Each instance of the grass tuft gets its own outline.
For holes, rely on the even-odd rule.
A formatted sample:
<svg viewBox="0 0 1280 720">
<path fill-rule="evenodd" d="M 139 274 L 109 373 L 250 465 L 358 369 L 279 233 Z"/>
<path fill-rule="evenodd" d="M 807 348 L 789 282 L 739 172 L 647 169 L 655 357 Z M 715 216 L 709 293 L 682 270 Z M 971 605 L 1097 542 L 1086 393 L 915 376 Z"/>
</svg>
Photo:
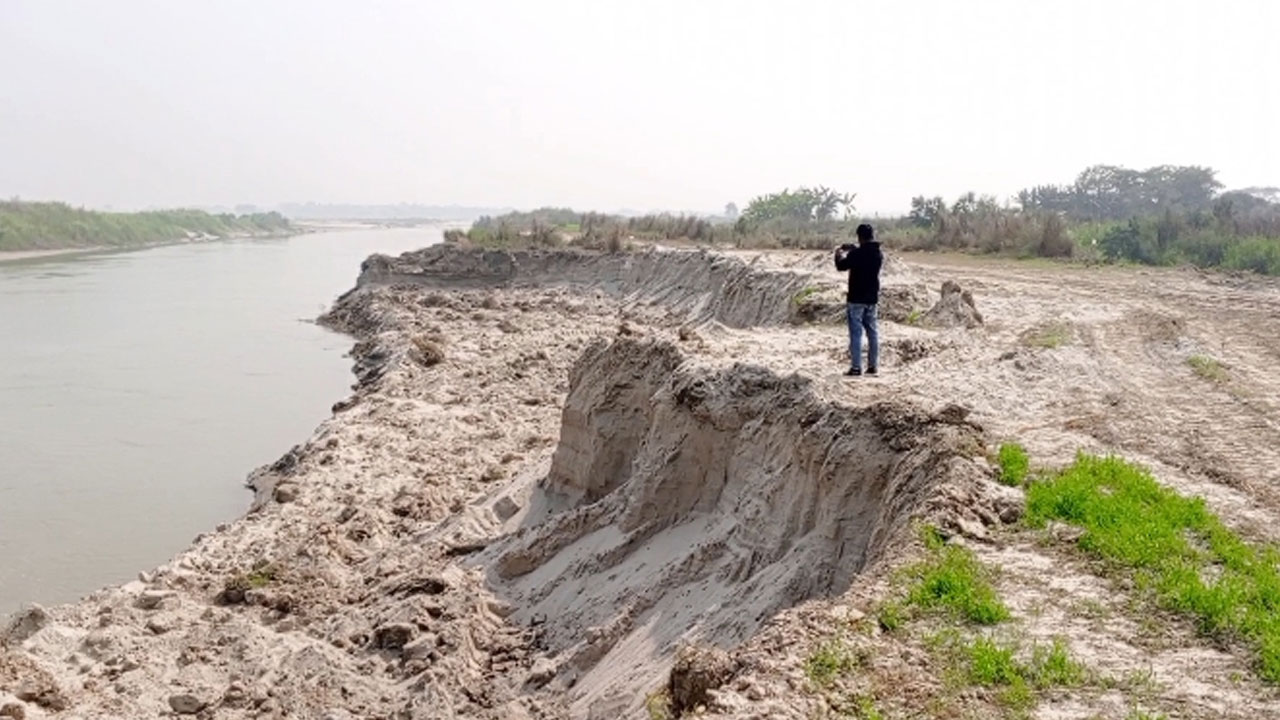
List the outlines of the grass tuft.
<svg viewBox="0 0 1280 720">
<path fill-rule="evenodd" d="M 820 644 L 805 662 L 805 675 L 817 686 L 821 688 L 829 687 L 835 679 L 853 670 L 859 663 L 859 659 L 842 637 L 836 636 Z"/>
<path fill-rule="evenodd" d="M 230 576 L 225 580 L 223 588 L 218 597 L 220 602 L 227 604 L 234 604 L 244 602 L 246 593 L 251 590 L 261 589 L 267 587 L 277 579 L 280 571 L 276 564 L 264 561 L 260 561 L 249 570 Z"/>
<path fill-rule="evenodd" d="M 1150 593 L 1159 606 L 1195 619 L 1202 634 L 1225 640 L 1240 639 L 1251 643 L 1257 653 L 1257 673 L 1272 684 L 1280 680 L 1280 552 L 1245 542 L 1206 507 L 1202 498 L 1187 498 L 1161 486 L 1145 469 L 1115 457 L 1098 457 L 1080 454 L 1074 463 L 1053 477 L 1029 486 L 1027 520 L 1034 527 L 1061 520 L 1084 529 L 1077 543 L 1080 549 L 1122 570 L 1132 572 L 1137 585 Z"/>
<path fill-rule="evenodd" d="M 1073 332 L 1071 326 L 1065 322 L 1057 321 L 1039 326 L 1027 332 L 1023 337 L 1023 341 L 1027 346 L 1048 349 L 1053 349 L 1066 344 L 1071 340 Z"/>
<path fill-rule="evenodd" d="M 881 605 L 877 613 L 877 621 L 880 627 L 887 632 L 893 632 L 901 628 L 906 620 L 903 606 L 898 602 L 892 600 Z"/>
<path fill-rule="evenodd" d="M 1017 642 L 1004 642 L 985 636 L 966 639 L 957 632 L 942 632 L 932 643 L 951 666 L 947 673 L 955 683 L 998 689 L 997 699 L 1003 705 L 1016 710 L 1027 710 L 1035 705 L 1038 692 L 1061 687 L 1076 687 L 1084 684 L 1088 673 L 1083 665 L 1071 657 L 1064 641 L 1056 638 L 1049 646 L 1033 645 L 1029 653 Z"/>
<path fill-rule="evenodd" d="M 1227 372 L 1220 362 L 1209 356 L 1197 354 L 1189 357 L 1186 361 L 1195 374 L 1204 379 L 1218 383 L 1226 382 L 1228 378 Z"/>
<path fill-rule="evenodd" d="M 1022 485 L 1028 475 L 1030 463 L 1028 454 L 1022 446 L 1016 443 L 1004 443 L 999 447 L 998 458 L 1001 471 L 999 480 L 1003 484 L 1009 486 L 1017 486 Z"/>
<path fill-rule="evenodd" d="M 670 720 L 674 717 L 673 712 L 671 699 L 667 689 L 663 688 L 648 695 L 645 700 L 645 708 L 649 720 Z"/>
<path fill-rule="evenodd" d="M 1029 668 L 1031 683 L 1040 690 L 1055 687 L 1075 687 L 1084 683 L 1087 674 L 1084 666 L 1071 658 L 1065 642 L 1060 638 L 1055 638 L 1051 645 L 1047 647 L 1039 645 L 1034 648 Z"/>
<path fill-rule="evenodd" d="M 822 288 L 817 286 L 806 286 L 794 294 L 792 298 L 792 303 L 795 305 L 799 305 L 803 304 L 812 296 L 822 291 Z"/>
<path fill-rule="evenodd" d="M 867 696 L 859 696 L 856 698 L 855 715 L 860 720 L 885 720 L 885 716 L 879 709 L 873 699 Z"/>
<path fill-rule="evenodd" d="M 985 686 L 1011 685 L 1022 680 L 1022 671 L 1014 656 L 1015 646 L 998 644 L 990 638 L 980 637 L 963 649 L 967 657 L 969 679 L 973 684 Z"/>
</svg>

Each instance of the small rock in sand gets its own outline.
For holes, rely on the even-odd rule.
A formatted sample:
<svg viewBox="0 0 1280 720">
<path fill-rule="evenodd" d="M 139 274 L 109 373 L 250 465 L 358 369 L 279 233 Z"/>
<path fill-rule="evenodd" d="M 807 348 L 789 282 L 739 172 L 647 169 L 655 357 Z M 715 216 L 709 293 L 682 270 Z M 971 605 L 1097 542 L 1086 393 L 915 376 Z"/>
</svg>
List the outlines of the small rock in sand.
<svg viewBox="0 0 1280 720">
<path fill-rule="evenodd" d="M 535 661 L 527 677 L 526 681 L 529 686 L 536 689 L 544 686 L 554 678 L 558 671 L 557 665 L 549 659 L 544 657 Z"/>
<path fill-rule="evenodd" d="M 249 699 L 248 693 L 242 684 L 238 682 L 232 682 L 224 693 L 222 700 L 222 705 L 226 707 L 236 708 L 246 705 Z"/>
<path fill-rule="evenodd" d="M 416 627 L 407 623 L 391 623 L 376 628 L 374 636 L 374 643 L 377 648 L 394 650 L 403 648 L 412 640 L 416 633 Z"/>
<path fill-rule="evenodd" d="M 24 682 L 15 693 L 16 697 L 24 702 L 33 703 L 45 709 L 60 712 L 67 709 L 70 703 L 60 688 L 53 684 L 51 680 L 43 679 L 32 679 Z"/>
<path fill-rule="evenodd" d="M 193 715 L 198 713 L 207 705 L 193 695 L 188 693 L 173 694 L 168 698 L 168 702 L 173 711 L 181 715 Z"/>
<path fill-rule="evenodd" d="M 277 486 L 274 491 L 273 496 L 276 502 L 283 504 L 295 501 L 298 496 L 298 487 L 293 484 L 286 483 Z"/>
<path fill-rule="evenodd" d="M 520 506 L 509 496 L 504 495 L 495 502 L 493 508 L 495 514 L 499 520 L 504 522 L 513 516 L 520 510 Z"/>
<path fill-rule="evenodd" d="M 159 591 L 155 590 L 149 590 L 141 593 L 135 603 L 136 607 L 146 610 L 155 610 L 160 608 L 166 604 L 171 598 L 176 598 L 176 592 L 164 590 Z"/>
<path fill-rule="evenodd" d="M 402 652 L 402 657 L 406 660 L 432 660 L 437 653 L 436 648 L 438 644 L 438 637 L 432 633 L 426 633 L 423 636 L 404 645 Z"/>
<path fill-rule="evenodd" d="M 0 717 L 11 718 L 14 720 L 25 720 L 26 716 L 26 712 L 24 706 L 18 703 L 7 703 L 0 707 Z"/>
</svg>

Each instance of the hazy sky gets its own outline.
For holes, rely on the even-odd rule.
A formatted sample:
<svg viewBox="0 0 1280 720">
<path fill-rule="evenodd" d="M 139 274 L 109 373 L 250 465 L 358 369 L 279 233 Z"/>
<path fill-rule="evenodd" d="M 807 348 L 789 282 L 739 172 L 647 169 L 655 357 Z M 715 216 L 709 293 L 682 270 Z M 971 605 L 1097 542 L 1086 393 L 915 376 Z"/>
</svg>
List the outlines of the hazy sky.
<svg viewBox="0 0 1280 720">
<path fill-rule="evenodd" d="M 823 184 L 858 193 L 858 208 L 869 213 L 903 211 L 915 193 L 954 195 L 969 189 L 1006 196 L 1031 183 L 1070 181 L 1084 166 L 1100 162 L 1140 167 L 1163 163 L 1211 165 L 1229 187 L 1280 183 L 1280 1 L 940 0 L 717 2 L 650 0 L 391 2 L 316 0 L 135 1 L 0 0 L 0 195 L 126 207 L 295 201 L 498 205 L 711 210 L 789 185 Z"/>
</svg>

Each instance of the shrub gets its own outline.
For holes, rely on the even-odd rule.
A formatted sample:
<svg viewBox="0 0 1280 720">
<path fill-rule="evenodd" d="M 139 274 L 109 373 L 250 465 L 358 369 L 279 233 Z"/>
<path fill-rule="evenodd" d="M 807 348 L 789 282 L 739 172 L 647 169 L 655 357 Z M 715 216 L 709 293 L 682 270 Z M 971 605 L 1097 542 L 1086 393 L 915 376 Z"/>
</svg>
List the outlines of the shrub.
<svg viewBox="0 0 1280 720">
<path fill-rule="evenodd" d="M 1280 238 L 1249 237 L 1226 247 L 1223 263 L 1226 268 L 1237 270 L 1247 270 L 1268 275 L 1280 275 Z"/>
<path fill-rule="evenodd" d="M 1055 213 L 1046 214 L 1042 223 L 1038 251 L 1038 255 L 1042 257 L 1059 258 L 1069 258 L 1073 256 L 1074 244 L 1066 232 L 1065 225 L 1060 216 Z"/>
</svg>

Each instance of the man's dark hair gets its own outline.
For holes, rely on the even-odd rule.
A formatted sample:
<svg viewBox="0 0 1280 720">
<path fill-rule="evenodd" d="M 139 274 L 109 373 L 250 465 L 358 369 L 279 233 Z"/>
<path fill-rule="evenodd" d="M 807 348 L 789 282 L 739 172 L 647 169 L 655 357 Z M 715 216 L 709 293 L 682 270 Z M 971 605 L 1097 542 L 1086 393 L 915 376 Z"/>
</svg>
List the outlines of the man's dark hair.
<svg viewBox="0 0 1280 720">
<path fill-rule="evenodd" d="M 874 240 L 874 230 L 872 226 L 864 223 L 856 227 L 856 235 L 859 242 L 864 242 Z"/>
</svg>

